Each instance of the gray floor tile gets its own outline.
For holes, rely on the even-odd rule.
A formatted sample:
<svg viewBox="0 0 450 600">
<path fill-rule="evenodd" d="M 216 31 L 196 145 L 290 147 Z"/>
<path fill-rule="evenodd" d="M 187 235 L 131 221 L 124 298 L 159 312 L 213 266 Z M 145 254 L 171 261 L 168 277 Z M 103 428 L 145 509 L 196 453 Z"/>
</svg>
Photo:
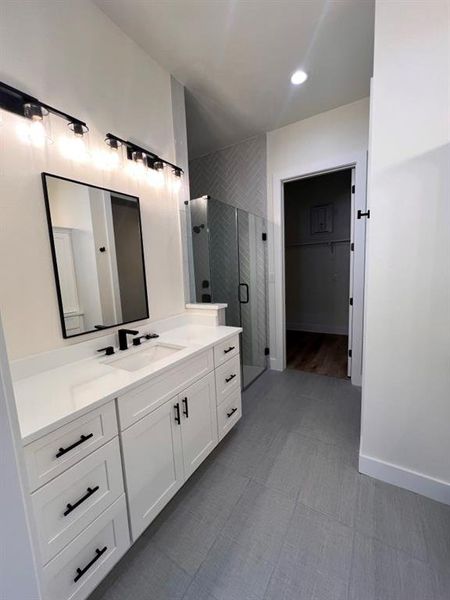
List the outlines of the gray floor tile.
<svg viewBox="0 0 450 600">
<path fill-rule="evenodd" d="M 244 546 L 228 537 L 220 535 L 196 575 L 192 584 L 193 589 L 200 589 L 203 594 L 207 593 L 217 600 L 261 600 L 264 596 L 269 580 L 275 565 L 275 558 L 272 552 L 259 543 Z M 186 597 L 193 597 L 189 589 Z"/>
<path fill-rule="evenodd" d="M 326 443 L 334 444 L 346 447 L 355 451 L 358 450 L 360 434 L 360 413 L 359 402 L 353 400 L 341 398 L 337 399 L 327 399 L 317 400 L 309 405 L 302 419 L 298 421 L 295 431 L 307 435 L 314 437 Z"/>
<path fill-rule="evenodd" d="M 217 600 L 210 592 L 207 588 L 203 587 L 202 585 L 195 581 L 193 581 L 183 597 L 183 600 Z"/>
<path fill-rule="evenodd" d="M 243 418 L 194 474 L 94 593 L 90 600 L 287 600 L 346 600 L 350 582 L 350 600 L 450 600 L 450 508 L 435 502 L 360 475 L 357 471 L 357 453 L 360 392 L 347 381 L 294 371 L 264 373 L 243 396 Z M 356 527 L 351 561 L 351 530 L 347 525 Z"/>
<path fill-rule="evenodd" d="M 373 538 L 355 532 L 351 578 L 349 592 L 349 600 L 440 600 L 437 579 L 433 570 L 429 565 L 413 558 L 402 551 L 390 547 Z"/>
<path fill-rule="evenodd" d="M 252 479 L 261 483 L 270 488 L 278 491 L 296 500 L 302 484 L 305 468 L 312 456 L 317 450 L 318 442 L 308 437 L 290 433 L 283 429 L 278 434 L 254 471 Z"/>
<path fill-rule="evenodd" d="M 305 443 L 309 444 L 310 450 L 309 455 L 305 453 L 305 457 L 299 481 L 299 490 L 298 501 L 318 511 L 328 515 L 349 526 L 353 525 L 355 507 L 356 503 L 359 473 L 356 468 L 354 459 L 348 451 L 337 446 L 325 444 L 313 438 L 305 438 Z"/>
<path fill-rule="evenodd" d="M 311 567 L 322 573 L 327 574 L 344 581 L 348 580 L 350 570 L 352 554 L 353 530 L 347 526 L 329 517 L 315 511 L 301 504 L 298 504 L 291 519 L 279 561 L 279 565 L 285 574 L 292 576 L 299 564 Z"/>
<path fill-rule="evenodd" d="M 449 600 L 450 596 L 450 574 L 447 569 L 446 571 L 436 571 L 436 575 L 438 583 L 438 596 L 439 600 Z"/>
<path fill-rule="evenodd" d="M 258 544 L 269 550 L 275 557 L 279 553 L 287 527 L 294 509 L 295 502 L 279 492 L 271 490 L 256 482 L 250 482 L 244 494 L 234 508 L 221 533 L 242 545 L 249 545 Z"/>
<path fill-rule="evenodd" d="M 311 566 L 299 565 L 295 570 L 291 569 L 286 573 L 280 568 L 276 569 L 270 581 L 264 600 L 347 600 L 347 582 L 333 576 L 333 575 L 321 572 Z M 358 600 L 366 600 L 364 597 Z"/>
<path fill-rule="evenodd" d="M 418 495 L 398 487 L 361 475 L 359 481 L 357 509 L 355 520 L 355 527 L 360 532 L 373 537 L 393 547 L 404 551 L 416 558 L 423 561 L 427 561 L 429 557 L 425 540 L 421 509 Z"/>
<path fill-rule="evenodd" d="M 197 481 L 195 486 L 190 489 L 187 494 L 183 495 L 183 501 L 177 504 L 175 510 L 169 511 L 166 518 L 160 519 L 151 532 L 153 542 L 186 571 L 193 576 L 206 556 L 226 522 L 234 506 L 246 488 L 248 480 L 226 468 L 220 468 L 216 465 L 212 465 Z"/>
<path fill-rule="evenodd" d="M 439 503 L 424 497 L 418 496 L 418 502 L 420 507 L 421 519 L 427 547 L 429 559 L 435 569 L 448 578 L 448 585 L 447 594 L 450 599 L 450 506 Z"/>
<path fill-rule="evenodd" d="M 240 427 L 238 431 L 230 433 L 221 443 L 217 449 L 216 456 L 218 462 L 226 466 L 236 473 L 246 477 L 252 477 L 256 468 L 271 445 L 280 428 L 275 423 L 259 422 L 252 422 L 244 427 Z"/>
<path fill-rule="evenodd" d="M 138 600 L 181 600 L 190 584 L 191 578 L 169 558 L 163 553 L 151 542 L 140 543 L 140 539 L 131 552 L 127 554 L 89 599 L 92 600 L 123 600 L 127 599 Z"/>
</svg>

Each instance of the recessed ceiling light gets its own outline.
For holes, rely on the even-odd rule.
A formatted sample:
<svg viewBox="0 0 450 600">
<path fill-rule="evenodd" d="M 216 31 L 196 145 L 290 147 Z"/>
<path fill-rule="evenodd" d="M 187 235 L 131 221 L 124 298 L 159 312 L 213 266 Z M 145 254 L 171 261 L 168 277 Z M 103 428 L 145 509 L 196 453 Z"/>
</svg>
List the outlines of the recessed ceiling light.
<svg viewBox="0 0 450 600">
<path fill-rule="evenodd" d="M 301 70 L 297 70 L 292 74 L 291 79 L 291 83 L 295 85 L 299 85 L 303 83 L 307 80 L 308 76 L 305 72 Z"/>
</svg>

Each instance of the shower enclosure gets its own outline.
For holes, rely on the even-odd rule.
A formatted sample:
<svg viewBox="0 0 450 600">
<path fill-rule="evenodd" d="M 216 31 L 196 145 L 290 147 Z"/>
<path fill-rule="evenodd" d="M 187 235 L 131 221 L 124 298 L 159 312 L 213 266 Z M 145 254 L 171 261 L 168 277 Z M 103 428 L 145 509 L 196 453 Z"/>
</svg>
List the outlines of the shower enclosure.
<svg viewBox="0 0 450 600">
<path fill-rule="evenodd" d="M 267 355 L 266 265 L 265 222 L 263 218 L 234 207 L 207 196 L 190 201 L 192 249 L 195 280 L 195 301 L 200 302 L 227 303 L 226 316 L 226 325 L 243 327 L 241 345 L 243 388 L 247 386 L 266 369 Z"/>
</svg>

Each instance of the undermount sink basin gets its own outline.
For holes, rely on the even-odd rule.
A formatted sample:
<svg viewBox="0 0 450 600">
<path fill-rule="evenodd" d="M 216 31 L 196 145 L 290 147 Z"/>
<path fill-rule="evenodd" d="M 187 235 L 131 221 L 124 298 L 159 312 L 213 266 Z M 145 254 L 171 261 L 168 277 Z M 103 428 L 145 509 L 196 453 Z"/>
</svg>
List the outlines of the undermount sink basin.
<svg viewBox="0 0 450 600">
<path fill-rule="evenodd" d="M 107 362 L 108 365 L 117 368 L 133 372 L 145 368 L 151 364 L 168 357 L 184 349 L 182 346 L 175 346 L 158 343 L 149 347 L 138 350 L 131 354 L 127 355 L 122 358 L 117 358 Z"/>
</svg>

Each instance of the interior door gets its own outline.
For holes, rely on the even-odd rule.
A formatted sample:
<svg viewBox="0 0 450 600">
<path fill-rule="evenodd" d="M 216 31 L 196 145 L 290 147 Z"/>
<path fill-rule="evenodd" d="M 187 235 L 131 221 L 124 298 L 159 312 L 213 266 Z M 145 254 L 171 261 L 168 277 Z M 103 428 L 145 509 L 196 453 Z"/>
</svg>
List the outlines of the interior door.
<svg viewBox="0 0 450 600">
<path fill-rule="evenodd" d="M 352 370 L 352 354 L 353 320 L 353 299 L 354 277 L 354 238 L 355 202 L 355 168 L 351 168 L 351 207 L 350 246 L 350 261 L 349 294 L 349 308 L 348 331 L 348 353 L 347 372 L 347 376 L 351 378 Z"/>
<path fill-rule="evenodd" d="M 266 274 L 266 226 L 263 218 L 238 209 L 239 273 L 239 294 L 241 325 L 243 329 L 241 349 L 242 357 L 243 387 L 245 388 L 266 369 L 267 319 Z"/>
<path fill-rule="evenodd" d="M 181 429 L 184 463 L 184 468 L 186 479 L 192 474 L 216 445 L 218 440 L 217 423 L 217 414 L 214 373 L 211 373 L 191 386 L 180 395 L 179 399 L 182 416 L 182 425 Z"/>
<path fill-rule="evenodd" d="M 122 434 L 122 443 L 129 503 L 132 538 L 134 542 L 182 485 L 184 481 L 183 458 L 181 442 L 181 408 L 177 398 L 171 402 L 167 402 L 151 413 L 127 429 Z"/>
</svg>

